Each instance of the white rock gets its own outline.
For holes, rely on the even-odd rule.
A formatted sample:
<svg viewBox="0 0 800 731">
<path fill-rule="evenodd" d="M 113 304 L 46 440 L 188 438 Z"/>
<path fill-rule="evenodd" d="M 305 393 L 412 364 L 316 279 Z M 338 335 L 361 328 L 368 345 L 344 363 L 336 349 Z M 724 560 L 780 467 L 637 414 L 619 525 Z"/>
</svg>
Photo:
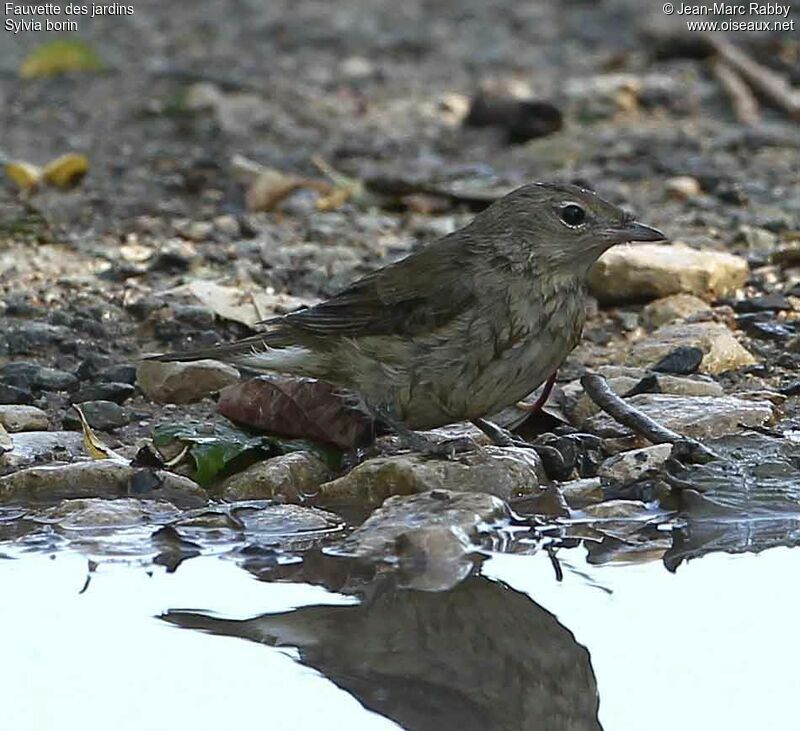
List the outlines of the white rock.
<svg viewBox="0 0 800 731">
<path fill-rule="evenodd" d="M 603 304 L 649 300 L 678 293 L 688 293 L 711 299 L 715 299 L 729 295 L 745 283 L 749 270 L 746 259 L 724 252 L 697 250 L 683 244 L 664 245 L 642 243 L 626 246 L 618 246 L 607 251 L 593 267 L 589 279 L 592 294 Z"/>
<path fill-rule="evenodd" d="M 194 402 L 239 380 L 239 373 L 233 366 L 213 360 L 207 359 L 187 363 L 177 362 L 142 361 L 137 368 L 137 384 L 148 399 L 156 402 L 182 404 Z"/>
<path fill-rule="evenodd" d="M 49 426 L 49 421 L 46 413 L 37 407 L 26 405 L 0 405 L 0 424 L 9 432 L 18 432 L 47 430 Z"/>
<path fill-rule="evenodd" d="M 665 189 L 670 197 L 680 200 L 687 200 L 696 197 L 701 194 L 702 190 L 700 183 L 696 178 L 689 176 L 676 176 L 665 181 Z"/>
<path fill-rule="evenodd" d="M 738 369 L 756 363 L 755 357 L 739 343 L 728 328 L 721 324 L 710 322 L 678 324 L 664 326 L 658 329 L 649 337 L 633 344 L 628 352 L 627 361 L 633 365 L 649 367 L 680 346 L 696 347 L 703 351 L 704 356 L 699 369 L 703 373 L 718 374 L 728 370 Z"/>
</svg>

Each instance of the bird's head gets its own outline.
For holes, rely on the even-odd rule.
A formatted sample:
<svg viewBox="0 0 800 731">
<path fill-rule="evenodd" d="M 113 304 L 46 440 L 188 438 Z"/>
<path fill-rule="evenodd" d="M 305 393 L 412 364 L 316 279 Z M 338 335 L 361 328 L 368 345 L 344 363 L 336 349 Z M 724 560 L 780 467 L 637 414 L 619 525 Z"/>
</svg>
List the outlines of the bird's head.
<svg viewBox="0 0 800 731">
<path fill-rule="evenodd" d="M 583 276 L 605 250 L 616 244 L 631 242 L 649 242 L 666 240 L 665 234 L 636 221 L 632 215 L 589 190 L 573 185 L 533 183 L 517 189 L 492 205 L 477 217 L 475 223 L 496 234 L 505 234 L 506 244 L 523 248 L 519 253 L 527 257 L 536 268 L 566 271 Z"/>
</svg>

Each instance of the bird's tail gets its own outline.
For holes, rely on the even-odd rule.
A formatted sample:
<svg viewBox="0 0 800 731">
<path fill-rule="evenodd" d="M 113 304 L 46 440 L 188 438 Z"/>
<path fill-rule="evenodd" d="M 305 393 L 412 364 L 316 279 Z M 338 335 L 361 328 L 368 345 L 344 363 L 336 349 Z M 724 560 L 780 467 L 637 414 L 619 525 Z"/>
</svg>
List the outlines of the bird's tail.
<svg viewBox="0 0 800 731">
<path fill-rule="evenodd" d="M 207 348 L 170 353 L 148 357 L 144 359 L 165 362 L 183 362 L 207 359 L 212 359 L 247 367 L 257 370 L 282 372 L 299 375 L 314 375 L 316 370 L 315 366 L 318 360 L 310 349 L 297 345 L 273 345 L 268 335 L 263 333 L 229 343 L 222 344 Z"/>
</svg>

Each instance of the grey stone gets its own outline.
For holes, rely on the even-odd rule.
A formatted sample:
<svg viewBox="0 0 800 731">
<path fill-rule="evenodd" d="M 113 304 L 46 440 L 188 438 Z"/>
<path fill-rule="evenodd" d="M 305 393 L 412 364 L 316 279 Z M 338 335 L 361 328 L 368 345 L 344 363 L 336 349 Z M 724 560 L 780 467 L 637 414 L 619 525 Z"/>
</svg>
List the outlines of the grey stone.
<svg viewBox="0 0 800 731">
<path fill-rule="evenodd" d="M 560 484 L 559 487 L 565 500 L 570 508 L 575 509 L 581 509 L 587 505 L 597 503 L 603 499 L 603 492 L 600 477 L 574 480 Z"/>
<path fill-rule="evenodd" d="M 130 417 L 127 411 L 112 401 L 98 400 L 83 402 L 79 404 L 89 425 L 94 429 L 109 431 L 127 425 L 130 421 Z M 80 428 L 80 421 L 73 409 L 64 416 L 64 425 L 73 428 Z"/>
</svg>

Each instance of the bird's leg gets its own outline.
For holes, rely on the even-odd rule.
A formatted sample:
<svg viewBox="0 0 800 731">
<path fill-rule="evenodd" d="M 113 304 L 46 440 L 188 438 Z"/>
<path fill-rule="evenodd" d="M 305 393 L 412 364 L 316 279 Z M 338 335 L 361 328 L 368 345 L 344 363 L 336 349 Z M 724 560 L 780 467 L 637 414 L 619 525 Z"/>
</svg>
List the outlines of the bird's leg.
<svg viewBox="0 0 800 731">
<path fill-rule="evenodd" d="M 471 420 L 474 425 L 490 438 L 495 445 L 503 447 L 513 447 L 530 449 L 536 452 L 541 459 L 547 473 L 556 474 L 563 470 L 565 466 L 564 459 L 560 452 L 552 446 L 532 443 L 517 437 L 507 430 L 492 422 L 482 418 Z"/>
<path fill-rule="evenodd" d="M 377 407 L 369 406 L 370 410 L 375 418 L 381 421 L 397 434 L 410 450 L 427 456 L 444 457 L 448 459 L 453 459 L 457 453 L 476 449 L 476 443 L 467 437 L 450 439 L 441 442 L 437 442 L 419 433 L 412 430 L 400 419 L 394 413 L 390 407 L 381 406 Z"/>
<path fill-rule="evenodd" d="M 557 375 L 557 369 L 548 378 L 545 384 L 542 392 L 533 404 L 526 403 L 521 401 L 516 404 L 516 407 L 531 414 L 535 414 L 541 411 L 545 405 L 552 391 Z"/>
</svg>

